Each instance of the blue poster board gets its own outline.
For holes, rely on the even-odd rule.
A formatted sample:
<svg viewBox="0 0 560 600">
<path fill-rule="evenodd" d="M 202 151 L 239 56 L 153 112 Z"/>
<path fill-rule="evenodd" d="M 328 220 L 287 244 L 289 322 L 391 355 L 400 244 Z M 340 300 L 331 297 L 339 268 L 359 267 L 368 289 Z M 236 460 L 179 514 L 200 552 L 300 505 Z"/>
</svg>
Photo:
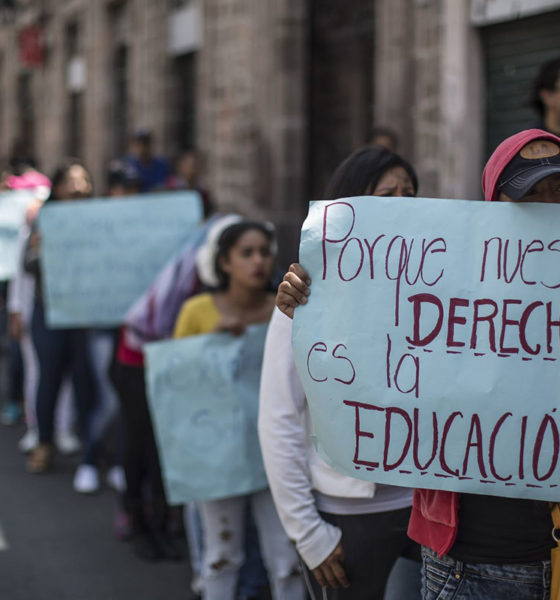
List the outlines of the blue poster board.
<svg viewBox="0 0 560 600">
<path fill-rule="evenodd" d="M 316 445 L 321 456 L 341 473 L 380 483 L 544 500 L 560 499 L 560 368 L 560 206 L 540 204 L 485 203 L 456 200 L 366 197 L 313 203 L 302 231 L 300 259 L 312 278 L 310 303 L 296 309 L 293 336 L 296 364 L 309 402 Z"/>
<path fill-rule="evenodd" d="M 113 326 L 121 324 L 129 307 L 149 286 L 162 267 L 180 249 L 203 217 L 199 193 L 187 191 L 145 195 L 115 199 L 99 199 L 47 204 L 40 210 L 39 223 L 41 238 L 41 261 L 44 291 L 47 305 L 47 321 L 50 327 Z"/>
<path fill-rule="evenodd" d="M 33 198 L 29 192 L 23 191 L 8 191 L 0 193 L 0 281 L 8 280 L 15 274 L 17 265 L 18 255 L 18 241 L 20 230 L 25 222 L 26 212 Z"/>
<path fill-rule="evenodd" d="M 149 403 L 162 465 L 162 470 L 168 501 L 172 504 L 179 504 L 194 500 L 207 500 L 241 495 L 264 489 L 268 486 L 261 455 L 257 432 L 258 401 L 260 377 L 267 325 L 250 326 L 242 336 L 236 337 L 226 333 L 195 336 L 177 340 L 152 343 L 143 346 L 147 362 L 147 384 Z"/>
</svg>

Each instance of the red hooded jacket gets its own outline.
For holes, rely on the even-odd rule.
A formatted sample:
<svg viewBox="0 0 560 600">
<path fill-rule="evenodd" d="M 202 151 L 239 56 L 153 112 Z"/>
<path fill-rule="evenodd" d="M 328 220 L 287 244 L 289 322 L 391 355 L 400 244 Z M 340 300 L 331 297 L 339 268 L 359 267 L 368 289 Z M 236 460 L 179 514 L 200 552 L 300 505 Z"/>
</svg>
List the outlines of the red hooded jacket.
<svg viewBox="0 0 560 600">
<path fill-rule="evenodd" d="M 447 554 L 454 544 L 458 529 L 458 513 L 460 494 L 455 492 L 436 490 L 414 489 L 412 510 L 408 528 L 409 537 L 419 543 L 432 549 L 440 556 Z M 503 170 L 514 156 L 528 143 L 536 139 L 550 139 L 560 145 L 560 138 L 541 129 L 532 129 L 523 131 L 504 140 L 496 149 L 485 166 L 482 177 L 482 184 L 485 200 L 490 201 L 498 200 L 497 182 Z"/>
</svg>

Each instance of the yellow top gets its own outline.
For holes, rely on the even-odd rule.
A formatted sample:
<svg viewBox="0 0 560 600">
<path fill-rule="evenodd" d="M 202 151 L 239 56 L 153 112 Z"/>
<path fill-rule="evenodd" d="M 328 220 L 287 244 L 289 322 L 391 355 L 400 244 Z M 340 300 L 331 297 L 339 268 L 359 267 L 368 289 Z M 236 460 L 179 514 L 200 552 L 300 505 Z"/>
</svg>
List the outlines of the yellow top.
<svg viewBox="0 0 560 600">
<path fill-rule="evenodd" d="M 173 338 L 180 338 L 209 333 L 214 330 L 220 319 L 220 314 L 210 293 L 204 293 L 191 298 L 184 303 L 175 324 Z"/>
</svg>

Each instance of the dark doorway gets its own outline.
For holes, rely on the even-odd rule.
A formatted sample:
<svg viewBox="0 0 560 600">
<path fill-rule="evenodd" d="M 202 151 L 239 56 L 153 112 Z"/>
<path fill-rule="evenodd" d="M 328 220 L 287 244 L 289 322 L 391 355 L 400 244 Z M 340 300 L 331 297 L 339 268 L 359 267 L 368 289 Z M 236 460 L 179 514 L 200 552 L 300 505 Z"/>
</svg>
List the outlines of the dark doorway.
<svg viewBox="0 0 560 600">
<path fill-rule="evenodd" d="M 351 152 L 367 142 L 373 122 L 374 7 L 372 0 L 311 0 L 310 39 L 310 104 L 309 109 L 310 141 L 310 186 L 311 198 L 320 199 L 326 183 L 336 166 Z"/>
</svg>

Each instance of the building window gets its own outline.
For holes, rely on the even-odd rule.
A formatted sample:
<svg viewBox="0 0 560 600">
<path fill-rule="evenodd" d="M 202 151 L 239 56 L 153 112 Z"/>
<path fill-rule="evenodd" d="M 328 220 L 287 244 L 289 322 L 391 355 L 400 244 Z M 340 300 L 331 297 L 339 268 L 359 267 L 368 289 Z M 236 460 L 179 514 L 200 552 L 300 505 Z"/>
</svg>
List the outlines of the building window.
<svg viewBox="0 0 560 600">
<path fill-rule="evenodd" d="M 173 71 L 175 83 L 175 97 L 176 115 L 173 127 L 174 144 L 179 150 L 196 147 L 196 53 L 190 53 L 175 58 L 173 61 Z"/>
<path fill-rule="evenodd" d="M 66 153 L 70 156 L 83 159 L 83 142 L 85 121 L 84 116 L 84 96 L 86 84 L 85 60 L 81 52 L 80 26 L 74 20 L 67 25 L 65 33 L 66 88 L 67 92 L 67 122 Z"/>
<path fill-rule="evenodd" d="M 113 52 L 112 72 L 113 106 L 111 124 L 113 138 L 111 152 L 113 157 L 123 156 L 127 151 L 128 135 L 128 80 L 127 76 L 128 56 L 128 48 L 124 45 L 118 45 Z"/>
<path fill-rule="evenodd" d="M 111 46 L 109 53 L 110 58 L 107 75 L 110 88 L 110 104 L 108 116 L 108 146 L 109 158 L 121 157 L 126 154 L 128 148 L 129 124 L 129 76 L 130 48 L 134 33 L 131 28 L 132 20 L 129 12 L 130 8 L 126 1 L 112 3 L 107 13 L 110 32 Z"/>
<path fill-rule="evenodd" d="M 17 83 L 18 126 L 17 144 L 27 156 L 34 156 L 35 121 L 32 92 L 32 76 L 30 72 L 24 72 L 19 75 Z"/>
</svg>

